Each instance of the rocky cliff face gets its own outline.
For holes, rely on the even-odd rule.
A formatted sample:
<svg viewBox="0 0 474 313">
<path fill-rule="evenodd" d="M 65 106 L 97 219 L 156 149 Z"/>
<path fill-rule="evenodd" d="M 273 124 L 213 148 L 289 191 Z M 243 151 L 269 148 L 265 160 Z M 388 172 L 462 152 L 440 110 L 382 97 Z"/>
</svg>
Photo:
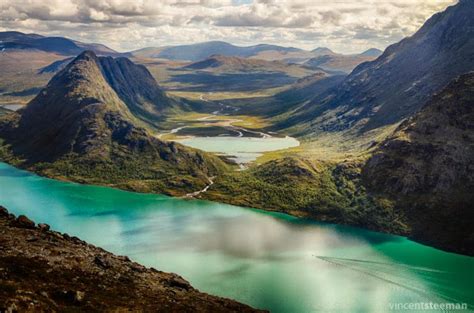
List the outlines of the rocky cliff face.
<svg viewBox="0 0 474 313">
<path fill-rule="evenodd" d="M 407 214 L 412 230 L 411 236 L 418 240 L 446 249 L 468 254 L 474 254 L 474 234 L 471 223 L 474 219 L 474 73 L 471 72 L 455 80 L 441 92 L 432 98 L 420 112 L 400 125 L 394 134 L 384 142 L 366 164 L 363 171 L 364 180 L 370 191 L 381 197 L 388 197 Z"/>
<path fill-rule="evenodd" d="M 213 176 L 226 167 L 221 160 L 208 154 L 173 143 L 163 142 L 150 135 L 147 130 L 139 126 L 140 120 L 132 109 L 140 107 L 133 99 L 155 99 L 152 87 L 154 80 L 141 84 L 140 73 L 133 83 L 127 83 L 132 77 L 127 78 L 118 74 L 137 71 L 146 76 L 141 67 L 135 68 L 129 61 L 98 58 L 93 52 L 84 52 L 59 73 L 55 75 L 44 90 L 20 113 L 4 116 L 0 125 L 0 136 L 6 149 L 1 149 L 3 159 L 10 162 L 48 176 L 62 176 L 76 181 L 104 184 L 110 184 L 141 191 L 151 191 L 181 194 L 203 188 L 208 182 L 208 176 Z M 122 66 L 127 66 L 134 70 L 119 70 Z M 135 105 L 127 105 L 126 101 Z"/>
<path fill-rule="evenodd" d="M 231 300 L 217 297 L 202 293 L 195 289 L 186 281 L 176 274 L 161 272 L 152 268 L 147 268 L 130 260 L 125 256 L 116 256 L 100 248 L 88 244 L 78 238 L 48 230 L 50 226 L 43 224 L 37 225 L 24 216 L 16 218 L 0 205 L 0 240 L 2 244 L 0 251 L 0 312 L 7 312 L 172 312 L 258 312 L 250 307 Z"/>
</svg>

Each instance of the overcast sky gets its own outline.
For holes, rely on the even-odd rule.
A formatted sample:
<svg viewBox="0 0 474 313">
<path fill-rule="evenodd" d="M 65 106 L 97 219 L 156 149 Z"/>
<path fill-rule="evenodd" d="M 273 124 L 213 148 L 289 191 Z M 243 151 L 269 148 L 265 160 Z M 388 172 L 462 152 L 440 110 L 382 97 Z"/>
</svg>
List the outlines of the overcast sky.
<svg viewBox="0 0 474 313">
<path fill-rule="evenodd" d="M 119 51 L 126 51 L 149 46 L 160 46 L 193 43 L 212 40 L 222 40 L 240 45 L 251 45 L 261 43 L 267 43 L 311 49 L 322 46 L 344 53 L 360 52 L 371 47 L 383 48 L 414 32 L 433 14 L 457 2 L 457 0 L 244 0 L 29 0 L 0 0 L 0 30 L 14 30 L 67 37 L 87 42 L 96 42 L 103 43 Z"/>
</svg>

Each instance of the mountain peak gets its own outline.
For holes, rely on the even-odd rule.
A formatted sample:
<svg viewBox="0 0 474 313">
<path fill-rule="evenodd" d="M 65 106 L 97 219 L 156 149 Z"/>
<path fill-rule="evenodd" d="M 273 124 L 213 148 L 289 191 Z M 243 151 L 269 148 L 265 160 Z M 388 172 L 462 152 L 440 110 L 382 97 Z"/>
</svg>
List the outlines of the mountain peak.
<svg viewBox="0 0 474 313">
<path fill-rule="evenodd" d="M 330 55 L 335 54 L 332 50 L 326 47 L 319 47 L 311 51 L 314 53 L 320 55 Z"/>
<path fill-rule="evenodd" d="M 73 61 L 73 62 L 77 60 L 97 60 L 97 56 L 93 51 L 89 50 L 85 50 L 76 57 Z"/>
<path fill-rule="evenodd" d="M 377 57 L 381 55 L 384 52 L 376 48 L 371 48 L 365 51 L 360 54 L 362 56 Z"/>
</svg>

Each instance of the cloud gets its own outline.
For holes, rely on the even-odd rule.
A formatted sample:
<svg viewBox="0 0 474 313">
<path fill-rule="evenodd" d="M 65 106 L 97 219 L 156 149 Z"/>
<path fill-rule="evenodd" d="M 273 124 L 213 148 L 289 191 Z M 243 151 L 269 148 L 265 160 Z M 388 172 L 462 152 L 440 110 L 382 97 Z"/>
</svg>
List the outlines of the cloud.
<svg viewBox="0 0 474 313">
<path fill-rule="evenodd" d="M 338 0 L 331 1 L 319 0 L 121 0 L 1 0 L 0 5 L 0 30 L 16 30 L 30 33 L 35 32 L 45 35 L 65 36 L 78 40 L 90 42 L 95 41 L 103 43 L 122 51 L 136 49 L 147 46 L 156 46 L 191 43 L 210 40 L 223 40 L 238 44 L 249 45 L 259 43 L 268 43 L 312 49 L 319 46 L 327 46 L 336 51 L 351 53 L 364 50 L 371 47 L 383 48 L 415 32 L 429 16 L 456 2 L 456 0 Z"/>
</svg>

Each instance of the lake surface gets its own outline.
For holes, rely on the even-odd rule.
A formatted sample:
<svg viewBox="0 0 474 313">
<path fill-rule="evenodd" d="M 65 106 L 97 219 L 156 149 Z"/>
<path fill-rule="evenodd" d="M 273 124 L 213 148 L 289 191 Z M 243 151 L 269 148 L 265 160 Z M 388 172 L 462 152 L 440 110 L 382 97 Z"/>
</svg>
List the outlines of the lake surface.
<svg viewBox="0 0 474 313">
<path fill-rule="evenodd" d="M 16 214 L 25 214 L 37 222 L 49 223 L 53 229 L 74 235 L 117 254 L 126 255 L 138 262 L 161 270 L 179 273 L 202 291 L 239 300 L 255 307 L 269 309 L 273 312 L 346 312 L 377 313 L 390 311 L 389 303 L 424 302 L 455 302 L 468 303 L 472 311 L 474 304 L 474 258 L 444 252 L 412 242 L 402 237 L 381 234 L 354 228 L 318 223 L 276 214 L 205 201 L 179 199 L 158 195 L 132 193 L 108 188 L 67 183 L 42 178 L 0 162 L 0 204 Z"/>
<path fill-rule="evenodd" d="M 220 153 L 232 156 L 237 163 L 246 163 L 254 161 L 265 152 L 280 150 L 299 146 L 300 142 L 296 139 L 291 137 L 262 137 L 264 138 L 246 137 L 219 136 L 217 137 L 196 137 L 177 140 L 176 141 L 188 146 L 209 152 Z"/>
</svg>

